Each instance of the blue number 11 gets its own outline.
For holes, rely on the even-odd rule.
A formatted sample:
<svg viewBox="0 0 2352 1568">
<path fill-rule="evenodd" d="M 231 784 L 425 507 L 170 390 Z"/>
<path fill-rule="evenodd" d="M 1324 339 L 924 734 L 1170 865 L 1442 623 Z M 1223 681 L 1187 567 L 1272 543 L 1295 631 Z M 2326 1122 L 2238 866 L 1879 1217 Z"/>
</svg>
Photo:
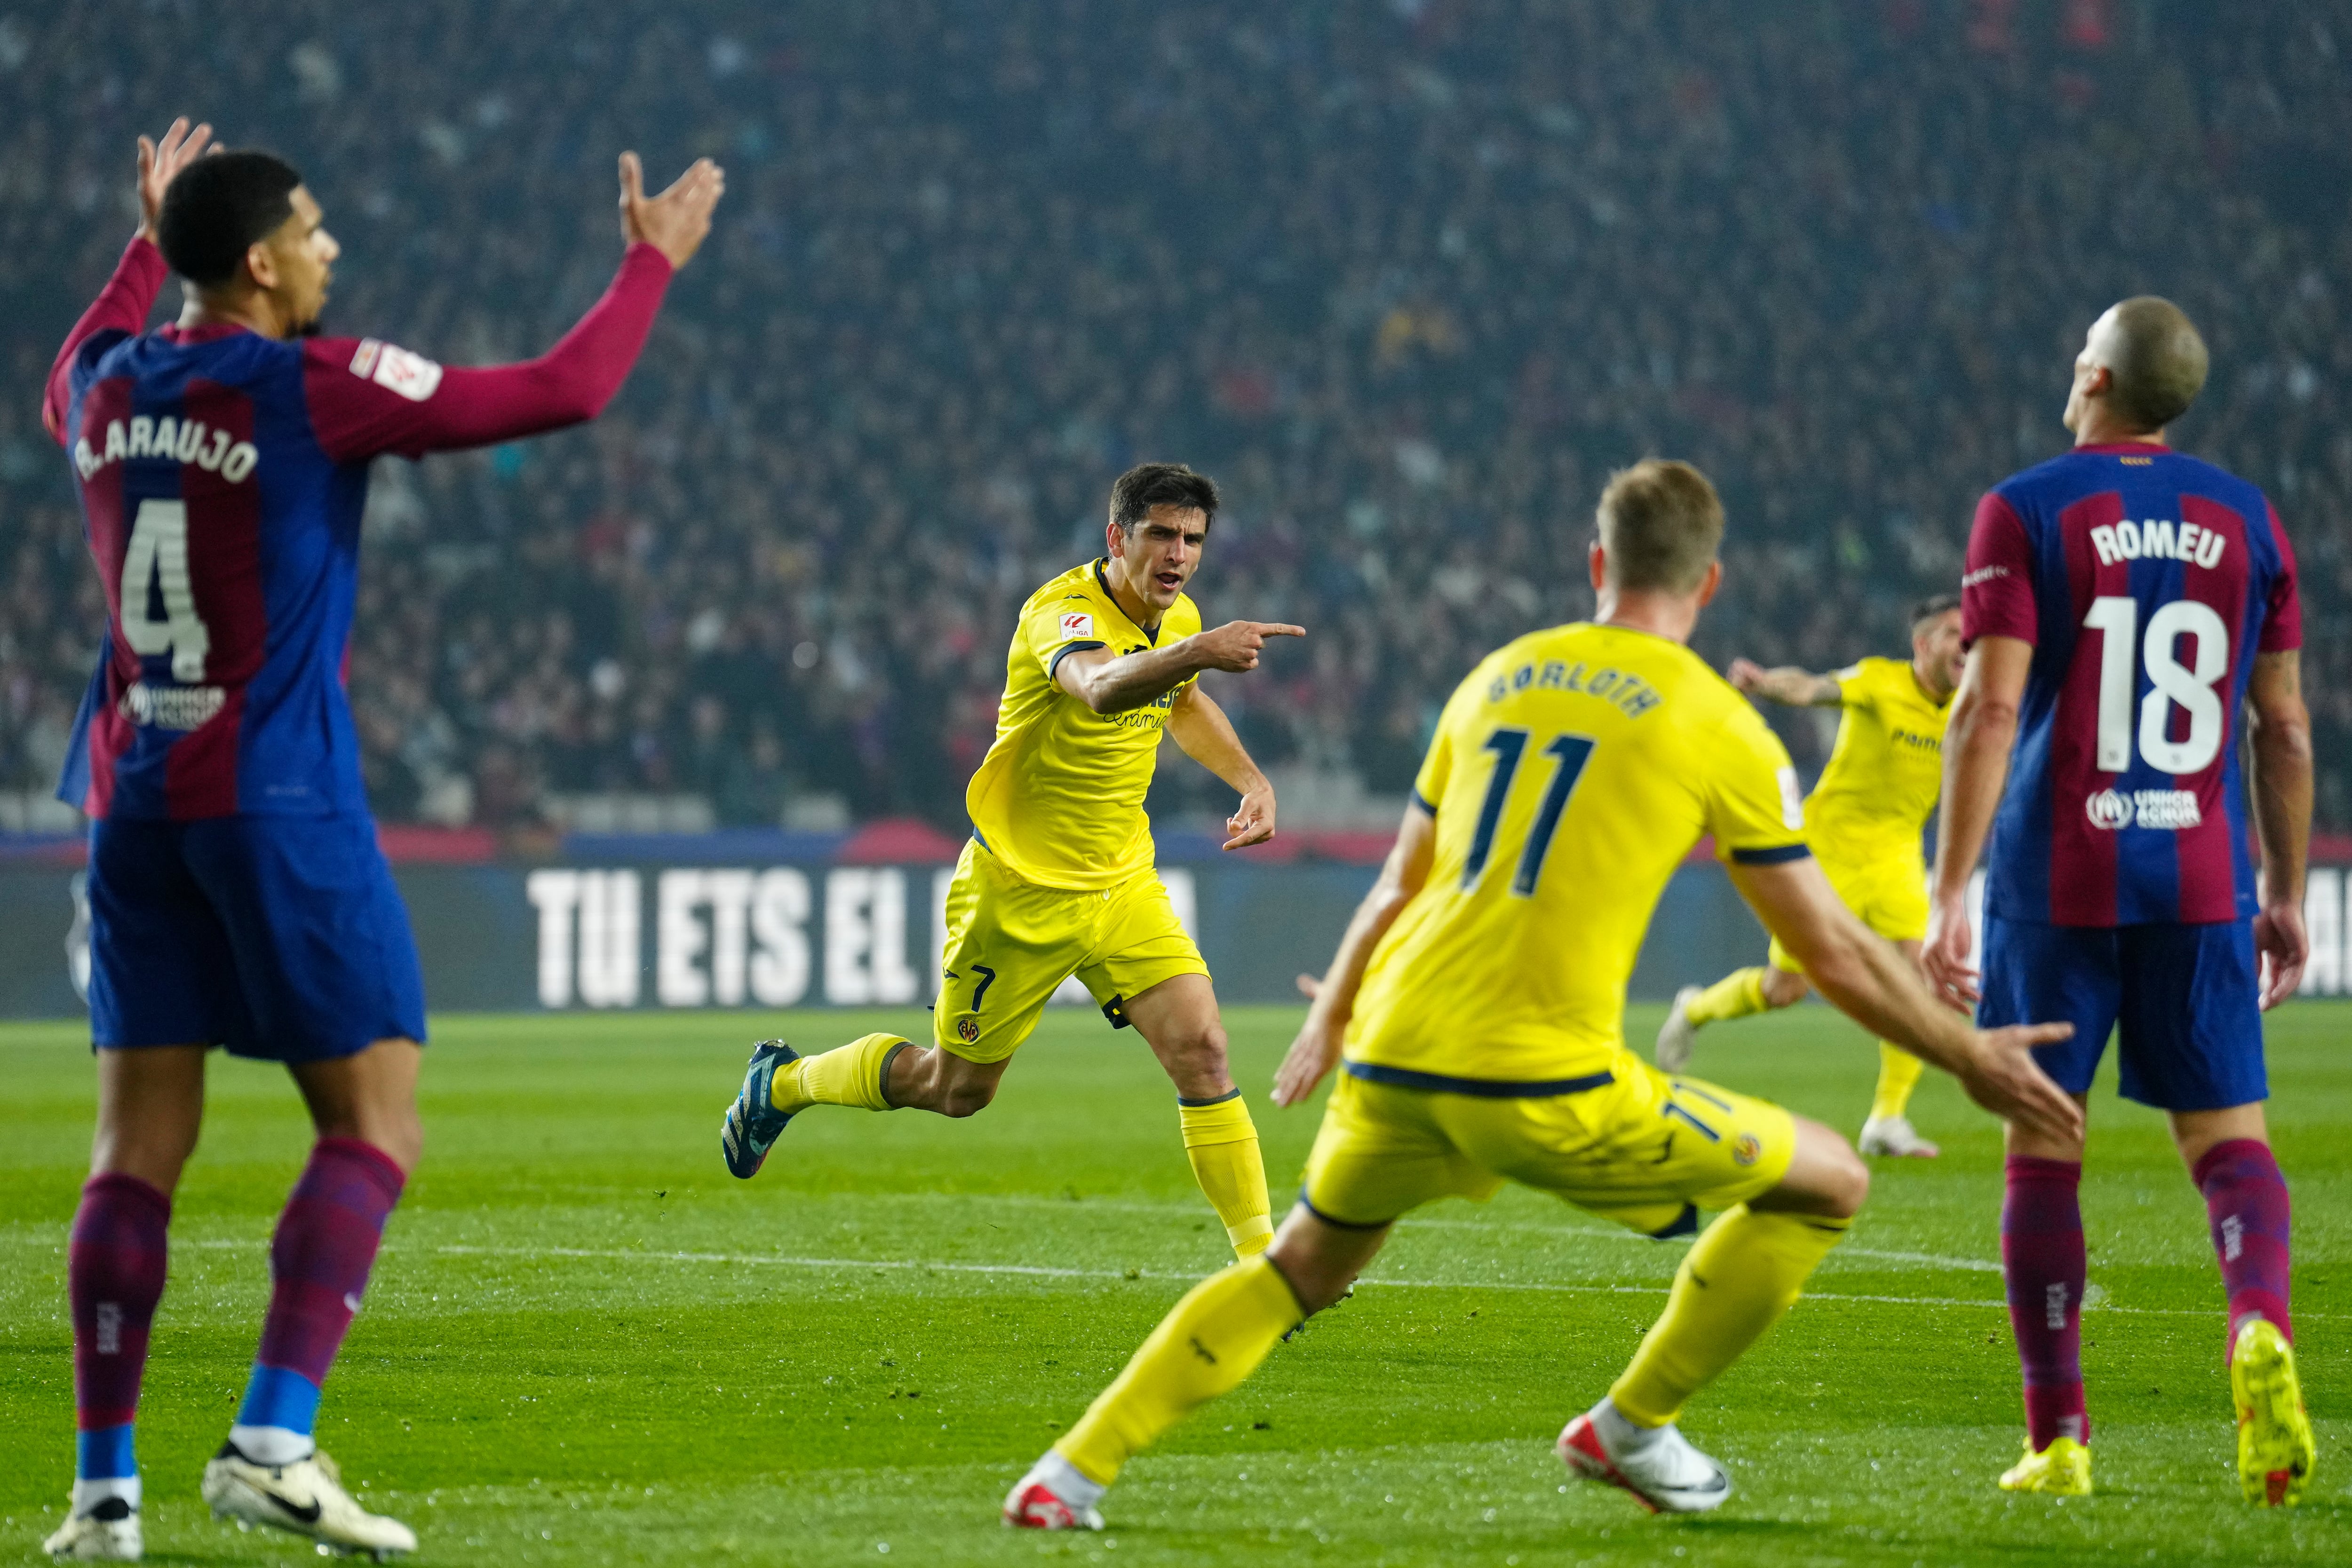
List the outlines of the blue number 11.
<svg viewBox="0 0 2352 1568">
<path fill-rule="evenodd" d="M 1517 896 L 1531 896 L 1569 798 L 1592 751 L 1594 741 L 1587 737 L 1562 734 L 1543 750 L 1555 759 L 1555 770 L 1538 810 L 1510 887 Z M 1461 883 L 1465 890 L 1474 887 L 1488 862 L 1507 797 L 1529 738 L 1527 730 L 1507 727 L 1496 729 L 1484 747 L 1497 758 L 1482 804 Z"/>
</svg>

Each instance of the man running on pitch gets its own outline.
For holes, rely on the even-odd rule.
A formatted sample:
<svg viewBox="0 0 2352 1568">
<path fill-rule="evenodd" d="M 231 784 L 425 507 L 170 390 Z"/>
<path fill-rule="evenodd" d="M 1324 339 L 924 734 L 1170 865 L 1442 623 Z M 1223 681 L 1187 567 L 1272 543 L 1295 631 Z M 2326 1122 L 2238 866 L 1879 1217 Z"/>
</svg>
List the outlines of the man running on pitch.
<svg viewBox="0 0 2352 1568">
<path fill-rule="evenodd" d="M 724 179 L 707 160 L 649 200 L 634 153 L 621 157 L 624 261 L 606 296 L 541 360 L 493 369 L 447 368 L 383 340 L 313 337 L 339 248 L 296 170 L 261 151 L 203 153 L 211 128 L 177 121 L 159 142 L 139 141 L 140 231 L 59 354 L 47 385 L 43 421 L 69 454 L 110 613 L 59 794 L 89 815 L 90 1020 L 100 1087 L 92 1171 L 72 1224 L 68 1271 L 75 1343 L 78 1472 L 68 1520 L 46 1544 L 59 1558 L 131 1561 L 142 1552 L 132 1426 L 152 1320 L 163 1288 L 171 1195 L 198 1137 L 209 1049 L 286 1063 L 320 1134 L 273 1238 L 271 1297 L 244 1402 L 201 1487 L 215 1512 L 380 1556 L 415 1547 L 407 1527 L 361 1509 L 311 1439 L 322 1385 L 364 1291 L 383 1225 L 422 1150 L 415 1092 L 425 1032 L 421 977 L 406 914 L 374 840 L 341 669 L 350 638 L 368 461 L 502 442 L 593 418 L 635 361 L 670 277 L 702 242 Z M 142 331 L 167 267 L 184 281 L 187 303 L 175 325 Z"/>
</svg>

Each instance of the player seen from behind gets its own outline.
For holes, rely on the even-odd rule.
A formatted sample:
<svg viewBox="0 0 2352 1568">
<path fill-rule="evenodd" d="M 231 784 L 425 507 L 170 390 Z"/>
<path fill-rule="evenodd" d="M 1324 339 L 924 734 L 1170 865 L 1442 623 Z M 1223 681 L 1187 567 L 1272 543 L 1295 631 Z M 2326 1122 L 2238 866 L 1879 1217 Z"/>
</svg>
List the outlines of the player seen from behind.
<svg viewBox="0 0 2352 1568">
<path fill-rule="evenodd" d="M 367 812 L 353 727 L 341 680 L 353 613 L 360 527 L 370 459 L 502 442 L 593 418 L 635 361 L 672 274 L 701 243 L 724 181 L 706 160 L 657 198 L 644 197 L 635 154 L 622 157 L 623 263 L 607 294 L 541 360 L 492 369 L 447 369 L 382 340 L 314 337 L 338 251 L 319 202 L 289 165 L 259 151 L 203 154 L 211 129 L 181 122 L 138 152 L 142 228 L 59 354 L 46 388 L 44 423 L 68 450 L 110 613 L 59 793 L 89 815 L 89 1002 L 100 1097 L 92 1165 L 69 1238 L 79 1458 L 68 1518 L 46 1543 L 58 1558 L 136 1561 L 142 1551 L 133 1422 L 152 1323 L 163 1286 L 171 1196 L 199 1136 L 208 1050 L 286 1063 L 319 1135 L 275 1231 L 271 1293 L 251 1376 L 226 1441 L 205 1468 L 201 1492 L 215 1512 L 381 1556 L 415 1546 L 412 1531 L 355 1502 L 311 1437 L 321 1386 L 363 1293 L 383 1225 L 422 1150 L 415 1092 L 425 1025 L 414 939 Z M 168 267 L 186 287 L 177 322 L 142 330 Z"/>
<path fill-rule="evenodd" d="M 1967 664 L 1950 722 L 1926 966 L 1951 998 L 1977 999 L 1966 887 L 1989 835 L 1980 1022 L 2053 1018 L 2074 1024 L 2073 1039 L 2036 1053 L 2054 1080 L 2084 1102 L 2111 1030 L 2119 1030 L 2120 1093 L 2167 1112 L 2179 1150 L 2205 1201 L 2228 1301 L 2226 1352 L 2239 1425 L 2237 1462 L 2244 1495 L 2255 1502 L 2294 1503 L 2308 1484 L 2315 1451 L 2291 1348 L 2289 1194 L 2267 1143 L 2262 1010 L 2295 991 L 2308 950 L 2301 913 L 2314 784 L 2309 724 L 2299 684 L 2300 621 L 2294 558 L 2274 510 L 2257 486 L 2165 444 L 2165 428 L 2187 412 L 2207 377 L 2208 350 L 2190 321 L 2169 301 L 2142 296 L 2112 307 L 2089 329 L 2063 413 L 2074 451 L 2002 481 L 1979 505 L 1963 580 Z M 2010 1313 L 2022 1365 L 2028 1428 L 2024 1458 L 2000 1479 L 2004 1489 L 2068 1494 L 2091 1490 L 2089 1436 L 2079 1350 L 2086 1260 L 2078 1192 L 2084 1145 L 2081 1129 L 2011 1126 L 2001 1224 Z M 2248 856 L 2247 793 L 2261 856 L 2259 878 Z M 2250 778 L 2240 779 L 2242 710 Z"/>
<path fill-rule="evenodd" d="M 1304 635 L 1299 627 L 1236 621 L 1207 632 L 1184 588 L 1198 567 L 1219 500 L 1213 483 L 1180 464 L 1151 463 L 1122 475 L 1112 488 L 1104 556 L 1054 578 L 1024 603 L 1010 652 L 995 738 L 967 789 L 972 836 L 962 851 L 947 898 L 948 936 L 930 1048 L 883 1032 L 805 1059 L 779 1040 L 755 1046 L 742 1087 L 722 1121 L 722 1157 L 738 1178 L 754 1176 L 790 1118 L 813 1104 L 925 1109 L 961 1118 L 983 1109 L 1055 988 L 1076 973 L 1116 1028 L 1134 1025 L 1176 1088 L 1181 1134 L 1195 1176 L 1241 1257 L 1261 1252 L 1273 1234 L 1257 1133 L 1227 1069 L 1226 1042 L 1208 971 L 1154 870 L 1154 847 L 1143 805 L 1163 733 L 1241 794 L 1225 850 L 1263 842 L 1275 835 L 1276 797 L 1219 706 L 1196 684 L 1202 670 L 1253 671 L 1267 637 Z"/>
<path fill-rule="evenodd" d="M 1961 666 L 1959 598 L 1943 594 L 1921 601 L 1912 612 L 1910 659 L 1871 657 L 1830 675 L 1790 667 L 1765 669 L 1743 658 L 1733 661 L 1727 675 L 1738 690 L 1790 706 L 1839 707 L 1843 713 L 1831 758 L 1804 808 L 1807 840 L 1836 893 L 1864 924 L 1916 960 L 1928 919 L 1922 831 L 1935 809 L 1941 779 L 1940 746 L 1947 713 Z M 1655 1063 L 1672 1072 L 1687 1067 L 1696 1030 L 1709 1023 L 1793 1005 L 1811 988 L 1801 968 L 1776 939 L 1763 967 L 1740 969 L 1708 987 L 1679 990 L 1656 1042 Z M 1934 1157 L 1939 1150 L 1915 1132 L 1906 1115 L 1907 1103 L 1924 1068 L 1919 1059 L 1882 1040 L 1877 1090 L 1857 1144 L 1864 1155 Z"/>
<path fill-rule="evenodd" d="M 1711 485 L 1689 465 L 1648 460 L 1613 477 L 1601 498 L 1591 563 L 1597 617 L 1525 636 L 1485 659 L 1446 704 L 1391 857 L 1351 924 L 1276 1081 L 1276 1103 L 1295 1105 L 1340 1066 L 1298 1201 L 1266 1254 L 1241 1261 L 1186 1294 L 1087 1413 L 1013 1488 L 1003 1516 L 1024 1528 L 1100 1527 L 1096 1503 L 1124 1464 L 1195 1407 L 1240 1384 L 1289 1331 L 1343 1294 L 1403 1214 L 1444 1197 L 1486 1197 L 1514 1179 L 1650 1236 L 1690 1235 L 1699 1205 L 1725 1210 L 1689 1249 L 1663 1314 L 1609 1394 L 1567 1426 L 1556 1450 L 1573 1473 L 1624 1488 L 1653 1511 L 1705 1511 L 1725 1500 L 1730 1478 L 1675 1427 L 1683 1405 L 1778 1321 L 1864 1201 L 1868 1171 L 1837 1133 L 1735 1092 L 1662 1073 L 1625 1048 L 1622 1014 L 1638 946 L 1666 883 L 1697 838 L 1710 832 L 1738 889 L 1832 1002 L 1960 1079 L 1979 1103 L 2065 1137 L 2079 1114 L 2027 1054 L 2063 1027 L 1978 1032 L 1928 993 L 1909 960 L 1854 919 L 1809 855 L 1788 756 L 1755 710 L 1685 646 L 1720 580 L 1721 508 Z"/>
</svg>

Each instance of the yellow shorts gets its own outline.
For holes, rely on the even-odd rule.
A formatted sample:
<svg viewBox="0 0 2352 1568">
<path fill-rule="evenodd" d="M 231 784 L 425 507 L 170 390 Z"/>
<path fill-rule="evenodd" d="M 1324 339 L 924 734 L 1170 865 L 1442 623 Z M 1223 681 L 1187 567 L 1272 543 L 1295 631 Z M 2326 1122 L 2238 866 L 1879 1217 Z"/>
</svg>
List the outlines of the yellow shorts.
<svg viewBox="0 0 2352 1568">
<path fill-rule="evenodd" d="M 1916 857 L 1897 857 L 1848 868 L 1824 858 L 1822 867 L 1842 901 L 1874 932 L 1892 941 L 1923 941 L 1930 915 L 1925 870 Z M 1770 945 L 1767 962 L 1785 973 L 1802 975 L 1802 967 L 1775 937 Z"/>
<path fill-rule="evenodd" d="M 995 1062 L 1009 1057 L 1034 1030 L 1049 998 L 1075 972 L 1115 1025 L 1125 1025 L 1122 1002 L 1172 977 L 1209 972 L 1156 873 L 1148 870 L 1110 889 L 1081 893 L 1043 887 L 1016 878 L 975 841 L 966 842 L 947 895 L 943 986 L 935 1006 L 934 1038 L 940 1048 L 973 1062 Z"/>
<path fill-rule="evenodd" d="M 1579 1092 L 1536 1098 L 1490 1098 L 1367 1081 L 1343 1067 L 1310 1156 L 1301 1198 L 1319 1216 L 1341 1226 L 1375 1228 L 1437 1198 L 1457 1196 L 1484 1201 L 1508 1180 L 1548 1193 L 1646 1235 L 1683 1235 L 1695 1222 L 1694 1207 L 1726 1208 L 1760 1195 L 1780 1183 L 1793 1155 L 1795 1130 L 1791 1115 L 1776 1105 L 1686 1077 L 1671 1078 L 1621 1049 L 1610 1067 L 1608 1083 Z"/>
</svg>

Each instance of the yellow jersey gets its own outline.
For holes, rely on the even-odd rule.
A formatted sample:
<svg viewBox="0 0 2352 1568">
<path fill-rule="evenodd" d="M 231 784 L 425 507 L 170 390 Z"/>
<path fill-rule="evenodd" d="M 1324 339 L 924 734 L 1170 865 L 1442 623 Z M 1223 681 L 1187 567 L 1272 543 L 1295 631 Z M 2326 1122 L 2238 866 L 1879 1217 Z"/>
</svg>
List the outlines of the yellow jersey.
<svg viewBox="0 0 2352 1568">
<path fill-rule="evenodd" d="M 1922 834 L 1927 818 L 1937 806 L 1941 779 L 1940 749 L 1952 697 L 1937 700 L 1922 689 L 1908 660 L 1871 657 L 1836 673 L 1843 715 L 1831 757 L 1806 804 L 1807 836 L 1826 867 L 1840 871 L 1893 865 L 1923 867 Z"/>
<path fill-rule="evenodd" d="M 1345 1040 L 1347 1059 L 1373 1070 L 1357 1075 L 1438 1090 L 1455 1082 L 1552 1085 L 1605 1069 L 1622 1046 L 1622 1009 L 1639 946 L 1669 878 L 1704 833 L 1723 859 L 1764 864 L 1804 857 L 1802 802 L 1786 750 L 1747 700 L 1680 643 L 1631 629 L 1580 622 L 1528 634 L 1487 657 L 1449 699 L 1415 786 L 1415 800 L 1434 815 L 1435 855 L 1425 882 L 1374 949 Z"/>
<path fill-rule="evenodd" d="M 1108 647 L 1123 655 L 1192 635 L 1202 628 L 1199 611 L 1181 594 L 1151 630 L 1135 623 L 1113 599 L 1100 559 L 1063 573 L 1043 586 L 1024 603 L 1007 658 L 1007 677 L 993 741 L 967 788 L 967 810 L 980 842 L 1007 869 L 1024 881 L 1055 889 L 1090 891 L 1112 887 L 1153 866 L 1154 850 L 1143 805 L 1171 706 L 1195 676 L 1140 708 L 1099 716 L 1055 683 L 1055 668 L 1071 653 Z"/>
</svg>

